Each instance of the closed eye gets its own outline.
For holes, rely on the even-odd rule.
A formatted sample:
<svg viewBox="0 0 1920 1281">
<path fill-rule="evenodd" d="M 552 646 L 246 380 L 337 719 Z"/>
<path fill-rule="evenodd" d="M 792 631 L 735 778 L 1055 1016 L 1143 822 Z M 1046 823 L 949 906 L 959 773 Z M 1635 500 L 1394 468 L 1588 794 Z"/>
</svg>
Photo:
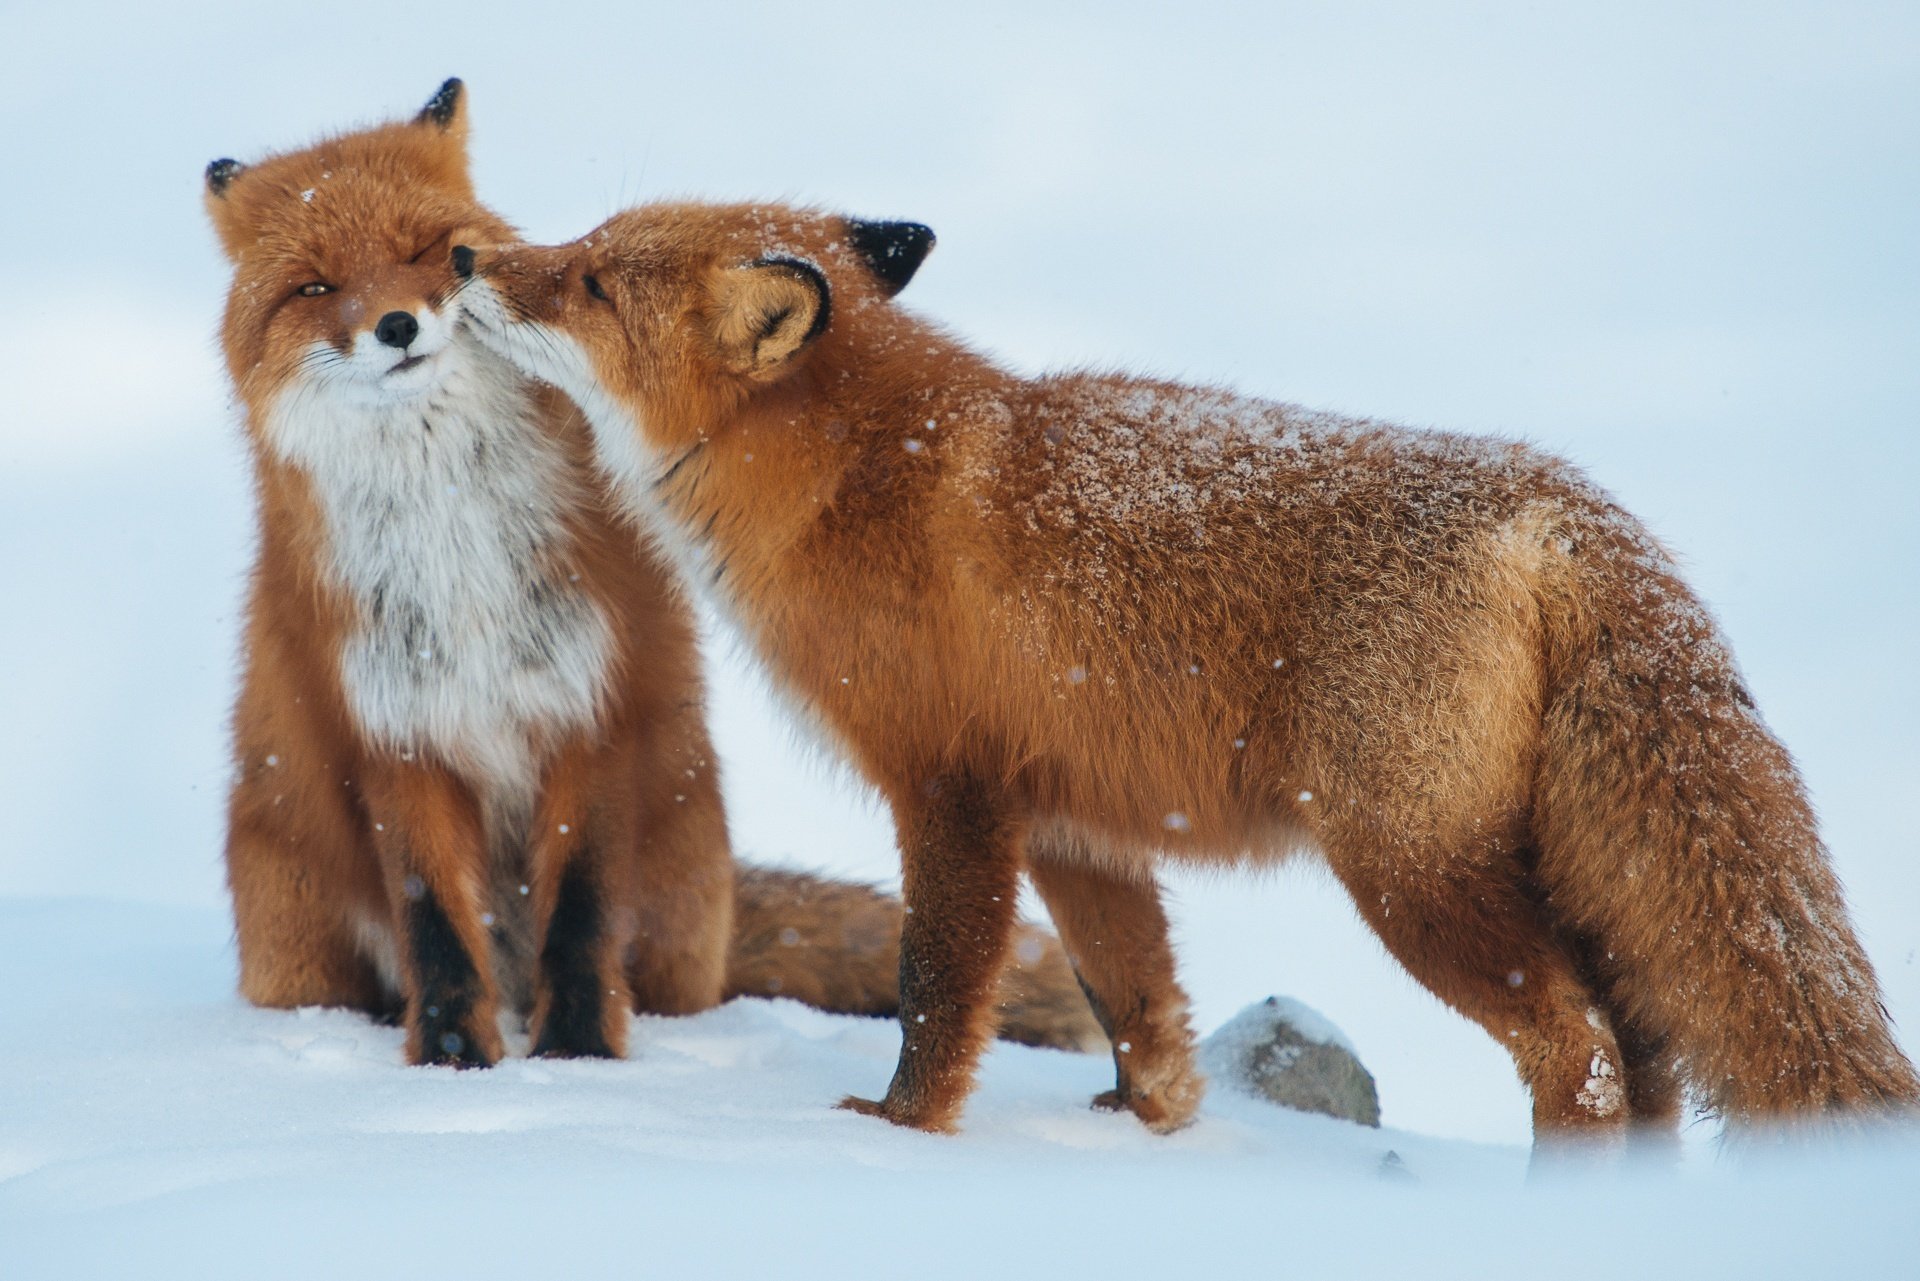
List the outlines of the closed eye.
<svg viewBox="0 0 1920 1281">
<path fill-rule="evenodd" d="M 583 285 L 591 297 L 603 302 L 611 303 L 611 299 L 601 285 L 596 276 L 589 274 L 583 277 Z"/>
</svg>

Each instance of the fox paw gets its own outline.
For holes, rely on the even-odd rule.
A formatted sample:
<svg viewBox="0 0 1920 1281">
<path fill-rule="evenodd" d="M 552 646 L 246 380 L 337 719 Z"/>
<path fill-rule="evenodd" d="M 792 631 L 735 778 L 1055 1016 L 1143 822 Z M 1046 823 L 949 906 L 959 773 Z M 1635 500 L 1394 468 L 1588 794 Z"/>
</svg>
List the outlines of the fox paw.
<svg viewBox="0 0 1920 1281">
<path fill-rule="evenodd" d="M 1130 1111 L 1150 1130 L 1158 1134 L 1174 1133 L 1192 1123 L 1200 1101 L 1202 1091 L 1197 1078 L 1185 1077 L 1166 1086 L 1150 1091 L 1116 1088 L 1095 1096 L 1091 1106 L 1096 1110 L 1110 1112 Z"/>
<path fill-rule="evenodd" d="M 599 1011 L 593 1011 L 591 1017 L 562 1017 L 549 1013 L 534 1033 L 531 1056 L 543 1058 L 585 1058 L 618 1059 L 624 1057 L 624 1045 L 610 1041 L 597 1020 Z"/>
<path fill-rule="evenodd" d="M 835 1106 L 839 1109 L 879 1118 L 896 1125 L 925 1132 L 950 1134 L 957 1132 L 957 1127 L 950 1119 L 930 1118 L 914 1115 L 886 1100 L 875 1101 L 848 1095 Z"/>
<path fill-rule="evenodd" d="M 423 1044 L 418 1051 L 409 1054 L 409 1061 L 416 1066 L 444 1066 L 459 1069 L 489 1068 L 493 1066 L 502 1055 L 501 1048 L 480 1043 L 478 1038 L 469 1038 L 451 1030 L 434 1034 L 433 1044 Z"/>
</svg>

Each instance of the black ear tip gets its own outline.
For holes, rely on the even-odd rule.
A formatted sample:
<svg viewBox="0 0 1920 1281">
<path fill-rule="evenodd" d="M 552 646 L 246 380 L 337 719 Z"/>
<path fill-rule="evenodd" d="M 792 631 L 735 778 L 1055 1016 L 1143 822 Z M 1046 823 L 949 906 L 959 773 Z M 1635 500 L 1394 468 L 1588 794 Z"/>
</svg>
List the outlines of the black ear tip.
<svg viewBox="0 0 1920 1281">
<path fill-rule="evenodd" d="M 420 122 L 430 122 L 443 129 L 449 127 L 454 120 L 464 89 L 463 81 L 456 77 L 447 79 L 423 107 L 417 118 Z"/>
<path fill-rule="evenodd" d="M 887 288 L 889 295 L 897 294 L 911 280 L 934 245 L 936 238 L 931 228 L 922 223 L 902 221 L 872 221 L 853 219 L 848 222 L 850 243 Z"/>
<path fill-rule="evenodd" d="M 215 196 L 223 195 L 234 177 L 238 175 L 244 167 L 239 161 L 229 158 L 221 158 L 210 162 L 205 171 L 205 179 L 208 190 Z"/>
<path fill-rule="evenodd" d="M 464 245 L 456 245 L 451 250 L 452 268 L 455 274 L 464 279 L 472 278 L 475 267 L 475 252 L 471 247 Z"/>
</svg>

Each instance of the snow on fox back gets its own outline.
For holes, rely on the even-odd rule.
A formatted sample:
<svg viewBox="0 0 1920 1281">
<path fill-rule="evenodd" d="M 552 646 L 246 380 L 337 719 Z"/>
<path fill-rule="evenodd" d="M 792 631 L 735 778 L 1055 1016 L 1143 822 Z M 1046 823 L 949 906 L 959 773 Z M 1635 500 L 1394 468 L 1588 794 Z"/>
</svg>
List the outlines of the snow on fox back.
<svg viewBox="0 0 1920 1281">
<path fill-rule="evenodd" d="M 325 516 L 329 545 L 321 561 L 357 606 L 358 617 L 341 657 L 341 680 L 349 707 L 367 736 L 400 752 L 430 752 L 472 779 L 521 793 L 536 784 L 540 756 L 553 739 L 593 723 L 614 649 L 609 621 L 570 571 L 567 519 L 579 499 L 559 447 L 540 432 L 530 388 L 515 373 L 456 339 L 436 357 L 447 364 L 434 388 L 416 399 L 361 396 L 346 380 L 330 385 L 323 353 L 317 349 L 303 378 L 285 390 L 266 420 L 270 447 L 310 477 Z"/>
</svg>

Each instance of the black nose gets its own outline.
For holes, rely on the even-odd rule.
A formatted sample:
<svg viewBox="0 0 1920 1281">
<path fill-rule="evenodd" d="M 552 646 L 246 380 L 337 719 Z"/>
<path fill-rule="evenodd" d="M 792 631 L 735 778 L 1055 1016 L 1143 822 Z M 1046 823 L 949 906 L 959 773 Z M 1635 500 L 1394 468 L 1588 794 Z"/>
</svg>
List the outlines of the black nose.
<svg viewBox="0 0 1920 1281">
<path fill-rule="evenodd" d="M 417 337 L 419 330 L 418 322 L 412 314 L 402 311 L 392 311 L 381 317 L 374 332 L 380 342 L 391 347 L 405 349 Z"/>
</svg>

